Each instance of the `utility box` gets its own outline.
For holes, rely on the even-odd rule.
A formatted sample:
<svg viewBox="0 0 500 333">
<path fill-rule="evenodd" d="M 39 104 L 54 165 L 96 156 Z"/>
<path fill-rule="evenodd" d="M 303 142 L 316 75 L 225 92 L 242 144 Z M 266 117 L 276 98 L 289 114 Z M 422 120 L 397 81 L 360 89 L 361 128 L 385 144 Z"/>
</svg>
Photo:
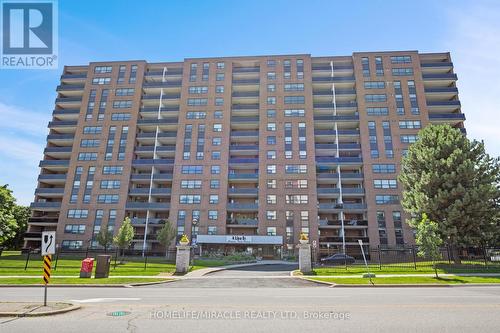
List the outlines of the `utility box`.
<svg viewBox="0 0 500 333">
<path fill-rule="evenodd" d="M 94 262 L 94 258 L 86 258 L 83 260 L 82 261 L 80 273 L 80 278 L 91 278 L 92 273 L 93 269 Z"/>
<path fill-rule="evenodd" d="M 110 275 L 109 274 L 111 259 L 111 255 L 98 255 L 97 257 L 97 261 L 95 273 L 95 278 L 106 278 Z"/>
</svg>

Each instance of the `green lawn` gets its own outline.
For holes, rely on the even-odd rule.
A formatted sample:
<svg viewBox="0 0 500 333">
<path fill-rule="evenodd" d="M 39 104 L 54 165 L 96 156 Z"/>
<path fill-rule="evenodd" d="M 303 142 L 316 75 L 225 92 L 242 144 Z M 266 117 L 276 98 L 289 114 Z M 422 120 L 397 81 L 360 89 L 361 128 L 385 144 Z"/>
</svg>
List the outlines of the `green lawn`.
<svg viewBox="0 0 500 333">
<path fill-rule="evenodd" d="M 425 274 L 434 273 L 434 270 L 430 262 L 419 262 L 416 269 L 410 264 L 400 265 L 396 264 L 390 265 L 384 265 L 381 270 L 378 264 L 368 264 L 370 272 L 377 274 Z M 484 265 L 484 263 L 465 264 L 457 266 L 446 263 L 438 263 L 438 273 L 456 274 L 461 273 L 500 273 L 500 265 Z M 318 267 L 314 268 L 312 275 L 353 275 L 366 273 L 368 269 L 363 265 L 358 265 L 354 266 L 348 266 L 347 269 L 343 266 L 327 267 Z"/>
<path fill-rule="evenodd" d="M 433 277 L 376 277 L 371 279 L 375 285 L 380 284 L 457 284 L 480 283 L 500 283 L 500 277 L 473 277 L 451 276 L 437 278 Z M 368 278 L 318 278 L 312 277 L 309 279 L 339 284 L 368 284 L 370 283 Z"/>
<path fill-rule="evenodd" d="M 92 279 L 84 278 L 52 278 L 50 282 L 49 286 L 55 284 L 131 284 L 149 282 L 157 282 L 168 281 L 168 279 L 150 278 L 106 278 L 98 279 L 90 278 Z M 0 284 L 24 285 L 33 284 L 42 284 L 42 278 L 0 278 Z"/>
</svg>

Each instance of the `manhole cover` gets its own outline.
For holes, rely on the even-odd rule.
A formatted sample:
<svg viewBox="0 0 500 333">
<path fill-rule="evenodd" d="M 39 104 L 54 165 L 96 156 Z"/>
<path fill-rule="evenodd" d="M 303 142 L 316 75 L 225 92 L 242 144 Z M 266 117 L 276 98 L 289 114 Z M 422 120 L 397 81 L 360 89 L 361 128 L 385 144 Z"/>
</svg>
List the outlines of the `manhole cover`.
<svg viewBox="0 0 500 333">
<path fill-rule="evenodd" d="M 129 315 L 132 312 L 124 311 L 113 311 L 115 312 L 110 312 L 106 314 L 109 316 L 111 316 L 116 317 Z"/>
</svg>

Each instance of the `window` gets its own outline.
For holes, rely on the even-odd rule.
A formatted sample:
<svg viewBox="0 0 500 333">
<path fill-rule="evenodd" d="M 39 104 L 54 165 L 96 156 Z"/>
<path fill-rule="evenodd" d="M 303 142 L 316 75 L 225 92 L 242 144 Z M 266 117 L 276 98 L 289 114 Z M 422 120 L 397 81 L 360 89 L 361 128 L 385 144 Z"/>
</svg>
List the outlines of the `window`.
<svg viewBox="0 0 500 333">
<path fill-rule="evenodd" d="M 411 56 L 391 56 L 391 63 L 394 64 L 404 64 L 411 63 Z"/>
<path fill-rule="evenodd" d="M 285 165 L 285 173 L 292 174 L 296 174 L 307 173 L 307 165 L 303 164 L 297 165 L 293 164 L 291 165 Z"/>
<path fill-rule="evenodd" d="M 275 145 L 276 143 L 276 137 L 274 136 L 267 136 L 267 144 L 270 145 Z"/>
<path fill-rule="evenodd" d="M 132 106 L 132 101 L 128 100 L 123 100 L 119 101 L 114 101 L 113 104 L 113 108 L 131 108 Z"/>
<path fill-rule="evenodd" d="M 222 119 L 223 117 L 223 112 L 218 110 L 219 111 L 215 111 L 214 114 L 214 119 Z"/>
<path fill-rule="evenodd" d="M 135 89 L 133 88 L 120 88 L 115 90 L 115 96 L 133 96 L 135 92 Z"/>
<path fill-rule="evenodd" d="M 208 226 L 207 234 L 210 235 L 216 235 L 217 233 L 217 227 L 215 226 Z"/>
<path fill-rule="evenodd" d="M 94 73 L 99 74 L 107 73 L 111 73 L 112 71 L 112 66 L 96 66 L 94 69 Z"/>
<path fill-rule="evenodd" d="M 395 76 L 409 76 L 413 75 L 413 68 L 393 68 L 392 71 L 392 75 Z"/>
<path fill-rule="evenodd" d="M 275 236 L 277 235 L 276 228 L 277 227 L 267 227 L 267 235 L 270 236 Z"/>
<path fill-rule="evenodd" d="M 219 202 L 219 196 L 217 195 L 210 195 L 209 198 L 209 203 L 212 204 L 218 204 Z"/>
<path fill-rule="evenodd" d="M 206 117 L 206 112 L 202 111 L 191 111 L 186 113 L 186 119 L 205 119 Z"/>
<path fill-rule="evenodd" d="M 267 112 L 267 117 L 270 118 L 275 118 L 276 116 L 276 110 L 272 109 L 268 109 Z"/>
<path fill-rule="evenodd" d="M 274 60 L 267 60 L 267 66 L 270 67 L 275 67 L 276 65 L 276 61 Z"/>
<path fill-rule="evenodd" d="M 211 174 L 220 174 L 220 166 L 216 165 L 215 166 L 211 166 Z"/>
<path fill-rule="evenodd" d="M 400 137 L 401 143 L 413 143 L 417 141 L 418 140 L 418 136 L 416 135 L 401 135 Z"/>
<path fill-rule="evenodd" d="M 97 153 L 95 152 L 91 152 L 87 153 L 79 153 L 78 158 L 79 161 L 93 161 L 97 160 Z"/>
<path fill-rule="evenodd" d="M 412 120 L 408 120 L 404 121 L 399 121 L 399 128 L 404 129 L 420 129 L 421 127 L 421 121 L 417 120 L 411 121 Z"/>
<path fill-rule="evenodd" d="M 127 121 L 131 119 L 131 114 L 129 113 L 113 113 L 111 116 L 111 120 L 114 121 Z"/>
<path fill-rule="evenodd" d="M 188 106 L 206 106 L 208 102 L 208 99 L 206 98 L 188 98 Z"/>
<path fill-rule="evenodd" d="M 181 185 L 179 186 L 183 189 L 200 189 L 202 186 L 202 181 L 200 180 L 181 180 Z"/>
<path fill-rule="evenodd" d="M 305 110 L 303 109 L 285 109 L 284 112 L 284 116 L 287 117 L 304 117 L 305 115 Z"/>
<path fill-rule="evenodd" d="M 209 210 L 208 213 L 208 219 L 211 220 L 217 220 L 218 216 L 218 211 L 216 210 Z"/>
<path fill-rule="evenodd" d="M 80 143 L 80 147 L 85 148 L 94 147 L 98 147 L 100 144 L 100 140 L 96 139 L 82 139 Z"/>
<path fill-rule="evenodd" d="M 211 154 L 211 159 L 214 160 L 220 160 L 221 158 L 221 152 L 219 151 L 212 151 Z"/>
<path fill-rule="evenodd" d="M 218 123 L 217 124 L 213 124 L 213 131 L 216 132 L 222 132 L 222 124 Z"/>
<path fill-rule="evenodd" d="M 276 85 L 274 84 L 268 84 L 267 87 L 267 91 L 270 92 L 275 92 L 276 90 Z"/>
<path fill-rule="evenodd" d="M 83 130 L 83 134 L 100 134 L 102 131 L 102 127 L 100 126 L 85 126 Z"/>
<path fill-rule="evenodd" d="M 267 153 L 267 159 L 276 159 L 276 151 L 274 150 L 268 150 Z"/>
<path fill-rule="evenodd" d="M 219 97 L 215 98 L 215 105 L 218 106 L 222 106 L 224 103 L 224 99 Z"/>
<path fill-rule="evenodd" d="M 65 233 L 78 234 L 84 234 L 85 232 L 85 225 L 81 224 L 69 224 L 65 225 Z"/>
<path fill-rule="evenodd" d="M 206 86 L 190 86 L 188 89 L 189 93 L 192 94 L 203 94 L 208 92 L 208 87 Z"/>
<path fill-rule="evenodd" d="M 220 137 L 216 137 L 212 138 L 212 145 L 215 146 L 220 146 L 222 142 L 222 138 Z"/>
<path fill-rule="evenodd" d="M 361 59 L 363 75 L 364 77 L 368 77 L 370 76 L 369 59 L 368 57 L 364 57 Z"/>
<path fill-rule="evenodd" d="M 396 171 L 395 164 L 374 164 L 373 163 L 372 168 L 373 173 L 395 173 Z"/>
<path fill-rule="evenodd" d="M 212 179 L 211 181 L 210 179 L 210 188 L 212 189 L 216 189 L 220 188 L 220 180 L 216 179 Z"/>
<path fill-rule="evenodd" d="M 269 220 L 276 220 L 277 218 L 277 214 L 276 210 L 270 210 L 266 211 L 266 218 Z"/>
<path fill-rule="evenodd" d="M 276 204 L 277 200 L 277 196 L 275 195 L 267 195 L 266 200 L 267 204 Z"/>
<path fill-rule="evenodd" d="M 379 189 L 396 189 L 397 187 L 397 181 L 394 179 L 375 179 L 374 181 L 373 179 L 374 187 L 374 188 Z"/>
<path fill-rule="evenodd" d="M 305 97 L 303 96 L 285 96 L 284 99 L 284 103 L 287 104 L 304 104 L 305 102 Z"/>
<path fill-rule="evenodd" d="M 225 75 L 224 77 L 224 73 L 217 73 L 216 76 L 216 81 L 224 81 Z"/>
<path fill-rule="evenodd" d="M 289 84 L 285 84 L 284 86 L 284 90 L 285 92 L 289 92 L 304 91 L 304 84 L 302 83 L 291 83 Z"/>
<path fill-rule="evenodd" d="M 225 63 L 223 62 L 217 62 L 216 66 L 218 70 L 219 69 L 224 69 L 225 67 Z"/>
<path fill-rule="evenodd" d="M 277 183 L 276 179 L 268 179 L 267 182 L 267 188 L 272 189 L 276 189 L 277 185 Z"/>
<path fill-rule="evenodd" d="M 201 202 L 201 195 L 180 195 L 179 198 L 179 203 L 182 204 L 200 204 Z"/>
<path fill-rule="evenodd" d="M 274 72 L 268 72 L 267 75 L 267 79 L 270 80 L 275 80 L 276 78 L 276 73 Z"/>
<path fill-rule="evenodd" d="M 275 174 L 276 172 L 276 165 L 267 165 L 267 174 Z"/>
<path fill-rule="evenodd" d="M 100 188 L 103 189 L 119 189 L 121 185 L 121 181 L 119 180 L 102 180 L 100 183 Z"/>
<path fill-rule="evenodd" d="M 88 216 L 88 210 L 78 209 L 69 209 L 67 213 L 67 217 L 70 218 L 78 219 L 81 218 L 87 218 Z"/>
<path fill-rule="evenodd" d="M 383 81 L 365 81 L 364 84 L 364 88 L 367 89 L 384 89 L 385 87 L 385 82 Z"/>
<path fill-rule="evenodd" d="M 285 200 L 286 204 L 307 204 L 308 202 L 308 195 L 285 195 Z"/>
<path fill-rule="evenodd" d="M 387 101 L 387 97 L 386 94 L 369 94 L 365 95 L 365 101 L 368 102 L 385 102 Z"/>
<path fill-rule="evenodd" d="M 103 169 L 103 175 L 121 175 L 123 172 L 123 166 L 104 166 Z"/>
<path fill-rule="evenodd" d="M 267 104 L 270 105 L 275 105 L 276 103 L 276 97 L 268 97 L 267 100 Z"/>
<path fill-rule="evenodd" d="M 115 194 L 100 194 L 102 195 L 98 195 L 97 202 L 100 203 L 107 203 L 105 204 L 112 203 L 118 203 L 119 199 L 119 195 Z"/>
<path fill-rule="evenodd" d="M 109 77 L 102 77 L 98 78 L 93 78 L 92 83 L 94 85 L 105 85 L 110 84 L 111 78 Z"/>
<path fill-rule="evenodd" d="M 182 174 L 202 174 L 203 172 L 203 166 L 191 165 L 184 165 L 186 166 L 182 166 L 181 171 Z"/>
<path fill-rule="evenodd" d="M 73 250 L 80 249 L 83 247 L 83 241 L 79 240 L 63 240 L 61 244 L 61 248 Z"/>
<path fill-rule="evenodd" d="M 308 187 L 308 181 L 306 180 L 285 180 L 285 188 L 289 189 L 292 188 L 299 188 L 304 189 Z"/>
<path fill-rule="evenodd" d="M 270 131 L 276 131 L 276 123 L 267 123 L 267 130 Z"/>
<path fill-rule="evenodd" d="M 224 93 L 224 86 L 220 85 L 217 85 L 216 88 L 216 93 Z"/>
<path fill-rule="evenodd" d="M 399 204 L 399 199 L 398 195 L 376 195 L 375 202 L 376 200 L 376 204 Z"/>
</svg>

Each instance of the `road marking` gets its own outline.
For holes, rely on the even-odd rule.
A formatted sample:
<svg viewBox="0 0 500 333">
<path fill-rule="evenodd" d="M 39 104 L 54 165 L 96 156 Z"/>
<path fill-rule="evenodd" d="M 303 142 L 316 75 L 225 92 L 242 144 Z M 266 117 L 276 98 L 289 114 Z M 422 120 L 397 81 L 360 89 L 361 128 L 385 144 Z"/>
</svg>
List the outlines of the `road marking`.
<svg viewBox="0 0 500 333">
<path fill-rule="evenodd" d="M 90 299 L 74 300 L 70 300 L 73 302 L 84 303 L 107 303 L 117 301 L 138 301 L 142 299 L 140 298 L 92 298 Z"/>
</svg>

